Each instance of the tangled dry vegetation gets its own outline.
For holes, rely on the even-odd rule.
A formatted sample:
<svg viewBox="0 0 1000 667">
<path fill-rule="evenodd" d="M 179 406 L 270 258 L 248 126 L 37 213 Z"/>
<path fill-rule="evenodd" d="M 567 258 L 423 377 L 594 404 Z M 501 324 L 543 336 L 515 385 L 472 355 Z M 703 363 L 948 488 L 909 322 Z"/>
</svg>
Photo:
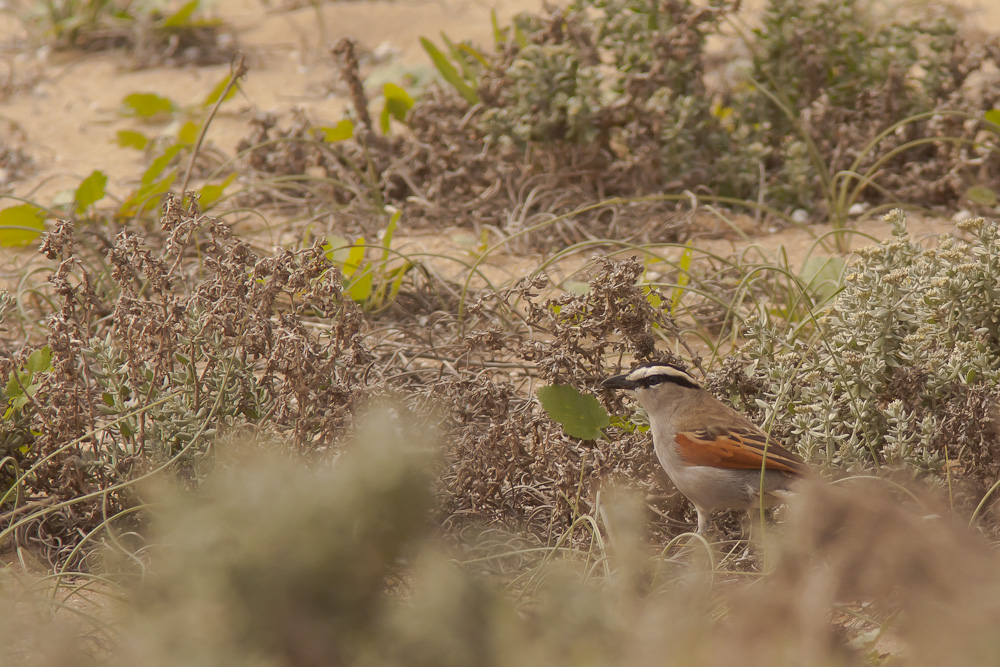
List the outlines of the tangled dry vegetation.
<svg viewBox="0 0 1000 667">
<path fill-rule="evenodd" d="M 594 258 L 592 279 L 581 294 L 550 292 L 541 274 L 499 291 L 485 288 L 464 292 L 427 269 L 397 288 L 397 307 L 368 312 L 350 297 L 332 251 L 321 245 L 261 257 L 222 222 L 169 197 L 158 234 L 119 232 L 103 259 L 81 244 L 67 222 L 47 234 L 40 250 L 58 264 L 49 289 L 35 296 L 52 304 L 44 346 L 26 346 L 3 363 L 9 406 L 2 427 L 7 533 L 47 554 L 54 565 L 88 553 L 78 543 L 144 503 L 138 482 L 170 469 L 197 486 L 199 463 L 224 441 L 261 437 L 307 455 L 340 448 L 359 407 L 385 397 L 442 429 L 449 446 L 437 489 L 441 522 L 452 535 L 493 526 L 526 533 L 541 542 L 576 532 L 578 517 L 592 513 L 601 482 L 640 487 L 660 513 L 682 520 L 676 498 L 657 498 L 660 472 L 634 423 L 619 420 L 604 438 L 584 442 L 566 435 L 533 398 L 540 385 L 568 385 L 592 395 L 611 367 L 664 356 L 657 342 L 681 340 L 668 295 L 642 280 L 644 267 L 635 259 Z M 971 289 L 988 301 L 997 278 L 996 225 L 981 219 L 963 225 L 980 236 L 974 245 L 944 240 L 940 249 L 925 249 L 906 240 L 901 213 L 894 218 L 900 238 L 866 250 L 852 267 L 846 287 L 831 307 L 780 337 L 774 329 L 751 323 L 743 353 L 709 378 L 710 386 L 754 414 L 817 463 L 849 473 L 891 466 L 916 473 L 961 465 L 968 488 L 957 500 L 963 508 L 982 495 L 996 473 L 998 340 L 992 333 L 997 310 L 968 296 Z"/>
<path fill-rule="evenodd" d="M 294 451 L 312 453 L 338 446 L 359 407 L 381 396 L 395 396 L 424 419 L 440 422 L 455 446 L 440 486 L 442 517 L 456 526 L 497 522 L 511 529 L 529 526 L 539 538 L 566 530 L 592 494 L 581 493 L 580 482 L 613 470 L 639 480 L 652 480 L 649 453 L 622 440 L 576 443 L 540 410 L 526 382 L 568 382 L 591 390 L 605 373 L 607 354 L 647 359 L 656 354 L 653 329 L 672 331 L 672 320 L 636 285 L 642 270 L 636 261 L 603 261 L 587 295 L 540 299 L 543 277 L 500 292 L 481 292 L 462 321 L 446 309 L 419 311 L 421 285 L 402 287 L 395 298 L 409 306 L 367 314 L 345 294 L 340 270 L 321 245 L 262 258 L 219 221 L 168 198 L 158 234 L 118 233 L 104 260 L 81 246 L 70 223 L 63 223 L 45 237 L 41 250 L 59 266 L 44 297 L 53 301 L 45 346 L 4 359 L 2 371 L 13 380 L 7 391 L 26 400 L 12 402 L 3 426 L 8 531 L 16 528 L 18 541 L 43 547 L 55 564 L 74 552 L 80 537 L 140 502 L 135 483 L 167 468 L 182 471 L 196 484 L 195 463 L 209 454 L 216 440 L 264 436 L 282 441 Z"/>
</svg>

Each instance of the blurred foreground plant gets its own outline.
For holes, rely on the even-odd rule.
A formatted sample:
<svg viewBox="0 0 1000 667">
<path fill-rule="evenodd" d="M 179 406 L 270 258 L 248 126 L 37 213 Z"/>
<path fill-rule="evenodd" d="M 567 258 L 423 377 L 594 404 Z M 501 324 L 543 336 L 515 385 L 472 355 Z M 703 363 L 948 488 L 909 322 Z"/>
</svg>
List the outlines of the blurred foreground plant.
<svg viewBox="0 0 1000 667">
<path fill-rule="evenodd" d="M 376 409 L 339 457 L 275 458 L 272 443 L 223 448 L 204 486 L 194 494 L 177 489 L 153 493 L 156 511 L 141 558 L 106 559 L 103 574 L 129 583 L 112 622 L 117 638 L 95 645 L 89 642 L 108 626 L 84 614 L 67 624 L 73 607 L 59 603 L 67 593 L 0 576 L 0 655 L 19 664 L 73 667 L 99 660 L 106 665 L 266 665 L 276 667 L 395 664 L 405 667 L 551 665 L 720 665 L 737 656 L 748 667 L 816 665 L 926 664 L 992 665 L 1000 642 L 1000 562 L 984 541 L 929 515 L 932 508 L 913 497 L 893 496 L 884 484 L 869 480 L 841 488 L 819 483 L 807 486 L 792 506 L 784 530 L 767 547 L 777 564 L 769 574 L 736 569 L 731 555 L 713 554 L 700 543 L 672 542 L 663 549 L 648 544 L 642 506 L 626 494 L 607 493 L 600 513 L 583 517 L 605 536 L 585 551 L 559 544 L 525 549 L 512 534 L 501 544 L 471 541 L 448 545 L 433 540 L 428 522 L 435 452 L 434 439 L 403 409 Z M 499 564 L 517 564 L 504 573 Z"/>
</svg>

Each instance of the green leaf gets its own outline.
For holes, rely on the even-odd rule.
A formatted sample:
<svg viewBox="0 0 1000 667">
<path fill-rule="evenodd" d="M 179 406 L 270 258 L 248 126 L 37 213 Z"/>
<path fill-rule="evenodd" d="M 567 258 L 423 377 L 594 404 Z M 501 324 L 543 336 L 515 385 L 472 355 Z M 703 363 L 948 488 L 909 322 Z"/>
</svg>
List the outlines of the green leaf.
<svg viewBox="0 0 1000 667">
<path fill-rule="evenodd" d="M 321 134 L 324 140 L 329 143 L 334 143 L 352 138 L 354 135 L 354 124 L 349 120 L 345 119 L 338 122 L 336 126 L 332 127 L 325 126 L 316 128 Z"/>
<path fill-rule="evenodd" d="M 390 118 L 394 118 L 400 122 L 404 122 L 408 112 L 412 107 L 414 103 L 413 99 L 400 86 L 390 83 L 386 83 L 383 88 L 385 103 L 380 118 L 380 127 L 384 135 L 388 134 L 390 129 Z"/>
<path fill-rule="evenodd" d="M 173 101 L 168 98 L 152 93 L 132 93 L 124 98 L 122 105 L 124 115 L 135 116 L 146 119 L 151 119 L 158 116 L 172 114 L 177 108 Z"/>
<path fill-rule="evenodd" d="M 982 206 L 992 206 L 996 205 L 998 201 L 998 197 L 995 191 L 990 188 L 983 186 L 974 186 L 967 189 L 965 193 L 966 198 L 972 202 Z"/>
<path fill-rule="evenodd" d="M 382 236 L 382 244 L 383 251 L 381 260 L 383 265 L 388 261 L 390 255 L 391 243 L 401 217 L 401 211 L 397 210 L 391 215 L 390 220 Z"/>
<path fill-rule="evenodd" d="M 1000 109 L 991 109 L 986 111 L 984 115 L 984 120 L 992 124 L 996 127 L 992 128 L 994 132 L 1000 133 Z"/>
<path fill-rule="evenodd" d="M 461 70 L 461 77 L 467 82 L 473 82 L 477 79 L 475 72 L 471 69 L 470 65 L 459 46 L 455 44 L 449 39 L 445 33 L 441 32 L 440 34 L 443 42 L 447 47 L 452 60 L 457 63 Z"/>
<path fill-rule="evenodd" d="M 501 29 L 495 9 L 491 9 L 490 15 L 495 47 L 501 47 L 506 40 L 505 30 Z"/>
<path fill-rule="evenodd" d="M 362 303 L 367 300 L 372 293 L 373 289 L 373 281 L 374 277 L 372 267 L 367 266 L 361 272 L 356 274 L 347 288 L 348 295 L 357 303 Z"/>
<path fill-rule="evenodd" d="M 693 250 L 689 241 L 680 258 L 678 266 L 679 271 L 676 288 L 674 287 L 671 299 L 671 314 L 675 315 L 678 307 L 685 292 L 685 288 L 690 280 L 690 269 L 693 257 Z"/>
<path fill-rule="evenodd" d="M 238 173 L 234 172 L 226 177 L 221 183 L 215 184 L 207 184 L 202 187 L 200 191 L 200 195 L 199 204 L 203 211 L 211 208 L 223 195 L 227 187 L 233 183 L 237 177 Z"/>
<path fill-rule="evenodd" d="M 187 147 L 179 143 L 166 148 L 162 154 L 155 158 L 145 172 L 141 182 L 141 186 L 148 186 L 158 179 L 163 172 L 180 152 Z"/>
<path fill-rule="evenodd" d="M 467 82 L 462 79 L 454 65 L 434 44 L 425 38 L 421 37 L 420 42 L 440 74 L 469 104 L 475 104 L 479 102 L 479 95 Z"/>
<path fill-rule="evenodd" d="M 178 170 L 175 169 L 170 172 L 161 180 L 142 186 L 134 195 L 124 202 L 119 210 L 118 215 L 122 217 L 130 217 L 135 215 L 146 209 L 154 200 L 158 200 L 159 196 L 168 191 L 176 180 L 178 175 Z"/>
<path fill-rule="evenodd" d="M 364 262 L 364 258 L 366 247 L 365 238 L 359 237 L 350 251 L 347 258 L 344 263 L 342 271 L 346 278 L 351 278 L 362 266 Z"/>
<path fill-rule="evenodd" d="M 24 396 L 26 390 L 30 384 L 31 376 L 27 371 L 18 371 L 16 374 L 12 371 L 9 375 L 9 379 L 6 385 L 4 393 L 7 398 L 12 399 L 16 399 Z"/>
<path fill-rule="evenodd" d="M 52 362 L 52 353 L 50 347 L 46 345 L 31 353 L 28 358 L 26 364 L 26 369 L 29 373 L 34 374 L 45 372 L 53 370 Z"/>
<path fill-rule="evenodd" d="M 76 190 L 74 196 L 74 200 L 76 204 L 76 212 L 81 215 L 91 206 L 105 196 L 107 181 L 107 175 L 103 171 L 95 170 L 86 178 L 82 181 Z"/>
<path fill-rule="evenodd" d="M 405 276 L 416 266 L 409 261 L 407 261 L 403 266 L 398 268 L 393 271 L 390 277 L 395 276 L 392 281 L 390 291 L 388 297 L 390 301 L 394 300 L 397 296 L 400 290 Z"/>
<path fill-rule="evenodd" d="M 561 424 L 567 435 L 586 440 L 595 440 L 604 436 L 603 429 L 610 425 L 610 417 L 607 412 L 594 396 L 582 394 L 572 386 L 564 385 L 551 385 L 539 388 L 538 397 L 543 407 L 552 419 Z"/>
<path fill-rule="evenodd" d="M 150 142 L 149 138 L 140 132 L 128 130 L 119 130 L 117 133 L 117 144 L 122 147 L 127 148 L 132 148 L 141 151 L 146 149 Z"/>
<path fill-rule="evenodd" d="M 201 130 L 201 125 L 192 121 L 186 121 L 181 127 L 177 134 L 177 139 L 179 144 L 191 145 L 195 144 Z"/>
<path fill-rule="evenodd" d="M 200 5 L 200 0 L 191 0 L 182 6 L 178 11 L 162 20 L 159 24 L 161 28 L 181 28 L 190 26 L 191 22 L 191 18 Z"/>
<path fill-rule="evenodd" d="M 663 299 L 661 293 L 656 289 L 646 284 L 642 289 L 643 293 L 646 297 L 648 303 L 654 308 L 659 309 L 663 304 Z"/>
<path fill-rule="evenodd" d="M 0 246 L 10 247 L 27 245 L 36 239 L 44 230 L 44 221 L 47 217 L 47 213 L 42 209 L 31 204 L 21 204 L 0 210 Z"/>
<path fill-rule="evenodd" d="M 216 104 L 219 98 L 225 90 L 230 80 L 230 76 L 226 75 L 217 83 L 202 102 L 202 108 L 209 108 Z M 227 101 L 235 96 L 239 89 L 238 81 L 229 91 L 223 101 Z"/>
<path fill-rule="evenodd" d="M 520 49 L 524 49 L 528 46 L 529 42 L 527 37 L 523 30 L 515 23 L 513 23 L 514 31 L 515 42 Z"/>
<path fill-rule="evenodd" d="M 470 56 L 477 61 L 484 67 L 488 67 L 489 63 L 483 53 L 470 45 L 463 42 L 457 45 L 458 50 Z"/>
<path fill-rule="evenodd" d="M 349 296 L 357 303 L 362 303 L 370 297 L 373 291 L 374 275 L 373 266 L 365 264 L 364 259 L 366 248 L 366 243 L 364 237 L 359 237 L 351 249 L 343 265 L 342 270 L 345 278 L 349 279 L 346 289 Z"/>
<path fill-rule="evenodd" d="M 835 256 L 827 257 L 811 257 L 804 263 L 800 277 L 808 292 L 813 295 L 817 302 L 825 302 L 839 291 L 842 277 L 845 266 L 845 259 Z"/>
<path fill-rule="evenodd" d="M 346 238 L 337 236 L 328 236 L 326 242 L 322 247 L 327 258 L 331 263 L 343 267 L 349 259 L 352 249 L 352 244 L 350 240 Z"/>
<path fill-rule="evenodd" d="M 633 433 L 637 432 L 644 433 L 649 431 L 649 424 L 633 422 L 630 418 L 617 415 L 612 415 L 610 425 L 628 433 Z"/>
</svg>

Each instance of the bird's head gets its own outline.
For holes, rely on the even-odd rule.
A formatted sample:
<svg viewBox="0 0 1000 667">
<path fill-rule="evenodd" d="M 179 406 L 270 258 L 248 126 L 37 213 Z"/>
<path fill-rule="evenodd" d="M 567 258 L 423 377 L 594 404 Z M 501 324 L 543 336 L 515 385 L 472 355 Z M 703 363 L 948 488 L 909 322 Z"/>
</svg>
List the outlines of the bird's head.
<svg viewBox="0 0 1000 667">
<path fill-rule="evenodd" d="M 627 373 L 610 377 L 604 380 L 601 386 L 608 389 L 618 389 L 635 392 L 640 399 L 644 395 L 664 393 L 674 394 L 679 392 L 684 393 L 691 391 L 701 391 L 702 387 L 688 372 L 679 366 L 663 362 L 649 362 L 637 366 Z"/>
</svg>

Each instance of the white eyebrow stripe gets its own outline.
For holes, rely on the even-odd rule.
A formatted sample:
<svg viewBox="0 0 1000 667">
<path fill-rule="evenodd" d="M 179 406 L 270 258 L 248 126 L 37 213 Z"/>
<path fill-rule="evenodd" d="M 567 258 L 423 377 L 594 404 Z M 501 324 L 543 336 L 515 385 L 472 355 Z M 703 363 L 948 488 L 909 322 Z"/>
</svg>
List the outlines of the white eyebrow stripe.
<svg viewBox="0 0 1000 667">
<path fill-rule="evenodd" d="M 686 373 L 670 366 L 660 365 L 639 367 L 628 375 L 627 379 L 634 382 L 654 376 L 668 376 L 676 378 L 682 381 L 698 384 L 693 377 Z"/>
</svg>

